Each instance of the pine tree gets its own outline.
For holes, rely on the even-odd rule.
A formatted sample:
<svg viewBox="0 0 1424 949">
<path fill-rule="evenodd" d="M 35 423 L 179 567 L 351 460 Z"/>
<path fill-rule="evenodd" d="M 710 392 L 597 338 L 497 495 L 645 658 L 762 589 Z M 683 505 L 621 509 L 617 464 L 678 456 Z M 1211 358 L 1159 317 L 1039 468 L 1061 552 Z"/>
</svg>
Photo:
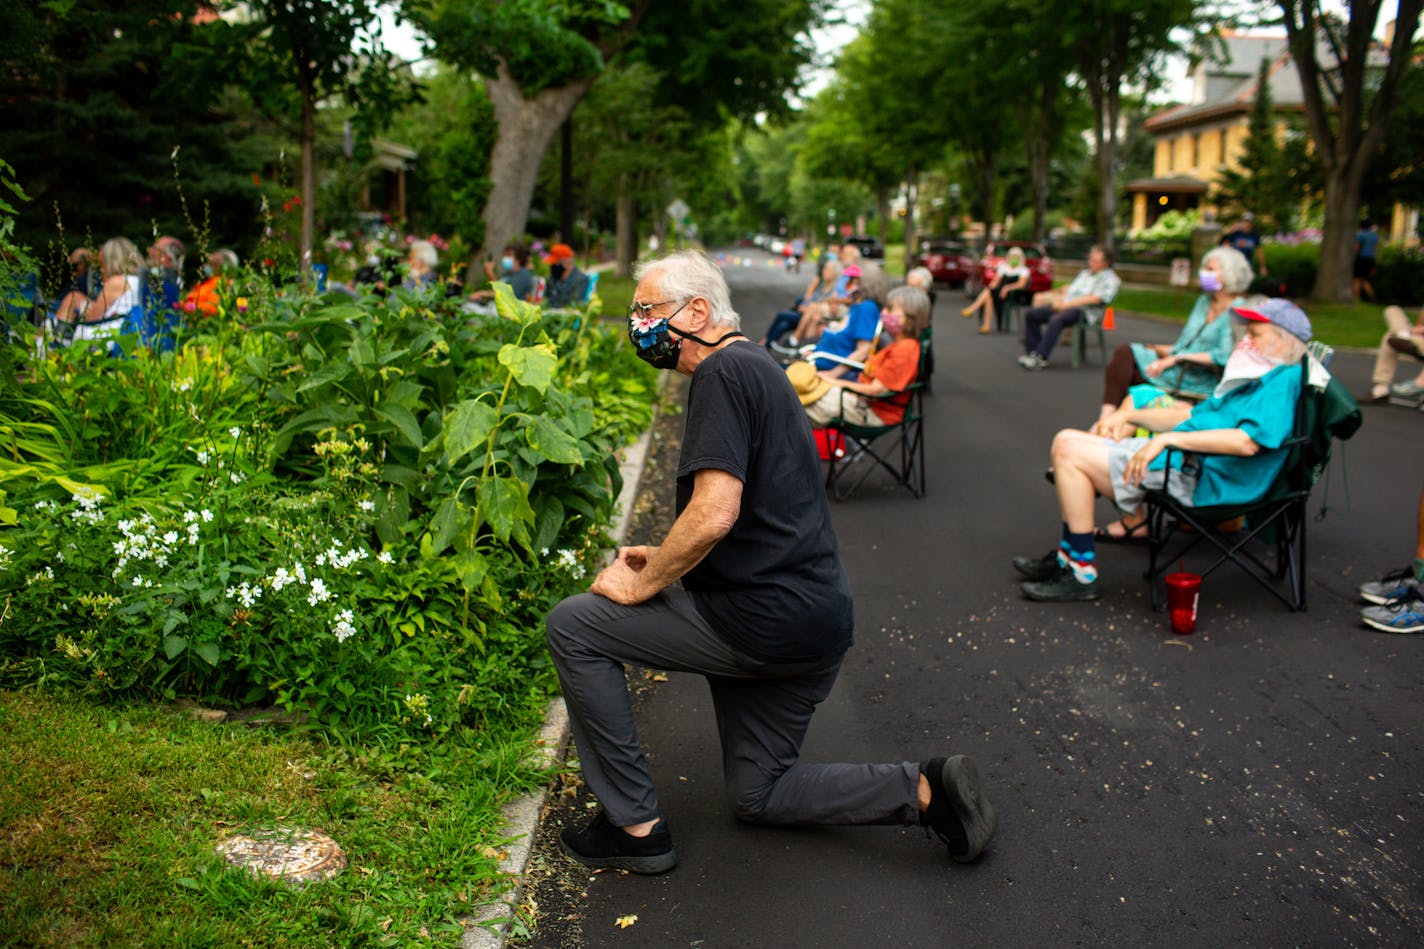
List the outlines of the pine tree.
<svg viewBox="0 0 1424 949">
<path fill-rule="evenodd" d="M 1262 59 L 1258 75 L 1256 95 L 1248 120 L 1248 133 L 1237 165 L 1223 172 L 1212 191 L 1211 200 L 1229 214 L 1251 211 L 1257 216 L 1258 230 L 1289 230 L 1298 214 L 1301 186 L 1297 182 L 1302 176 L 1292 174 L 1286 163 L 1285 151 L 1277 137 L 1277 123 L 1270 86 L 1272 60 Z"/>
</svg>

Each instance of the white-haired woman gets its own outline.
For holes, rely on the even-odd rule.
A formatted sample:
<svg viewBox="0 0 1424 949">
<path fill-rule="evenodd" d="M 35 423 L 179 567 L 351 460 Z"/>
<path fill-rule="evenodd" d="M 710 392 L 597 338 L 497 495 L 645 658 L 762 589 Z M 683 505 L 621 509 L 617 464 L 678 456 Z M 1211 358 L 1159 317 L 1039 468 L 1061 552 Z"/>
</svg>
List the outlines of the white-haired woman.
<svg viewBox="0 0 1424 949">
<path fill-rule="evenodd" d="M 99 257 L 103 280 L 98 295 L 91 300 L 80 291 L 71 291 L 62 299 L 56 312 L 56 326 L 67 334 L 67 325 L 74 326 L 72 337 L 76 341 L 111 335 L 119 329 L 124 318 L 142 302 L 140 275 L 145 262 L 133 243 L 125 238 L 116 236 L 100 246 Z"/>
<path fill-rule="evenodd" d="M 1211 395 L 1235 343 L 1227 313 L 1247 290 L 1254 275 L 1246 257 L 1232 247 L 1220 246 L 1204 254 L 1199 275 L 1199 284 L 1203 292 L 1197 299 L 1186 324 L 1173 345 L 1132 343 L 1119 346 L 1104 371 L 1104 386 L 1099 421 L 1106 419 L 1118 409 L 1134 385 L 1148 383 L 1162 391 L 1192 399 L 1201 399 Z"/>
<path fill-rule="evenodd" d="M 439 264 L 438 252 L 432 243 L 426 240 L 416 240 L 410 244 L 407 262 L 408 274 L 402 285 L 409 289 L 422 289 L 430 286 L 437 282 L 438 276 L 436 270 Z"/>
</svg>

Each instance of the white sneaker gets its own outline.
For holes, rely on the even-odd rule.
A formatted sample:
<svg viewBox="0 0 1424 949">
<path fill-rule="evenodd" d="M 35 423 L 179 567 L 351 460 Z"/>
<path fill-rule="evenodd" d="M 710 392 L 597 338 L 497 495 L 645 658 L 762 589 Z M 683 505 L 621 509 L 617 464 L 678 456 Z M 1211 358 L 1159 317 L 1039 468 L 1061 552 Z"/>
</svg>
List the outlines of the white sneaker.
<svg viewBox="0 0 1424 949">
<path fill-rule="evenodd" d="M 1018 357 L 1017 362 L 1022 368 L 1029 369 L 1033 368 L 1036 358 L 1035 354 L 1023 354 Z"/>
</svg>

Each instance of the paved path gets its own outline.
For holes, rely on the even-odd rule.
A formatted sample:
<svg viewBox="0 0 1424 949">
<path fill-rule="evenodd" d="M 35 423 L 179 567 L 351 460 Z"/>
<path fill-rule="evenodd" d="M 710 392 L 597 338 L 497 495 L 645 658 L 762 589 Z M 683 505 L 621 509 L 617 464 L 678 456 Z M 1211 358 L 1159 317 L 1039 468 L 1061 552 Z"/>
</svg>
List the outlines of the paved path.
<svg viewBox="0 0 1424 949">
<path fill-rule="evenodd" d="M 1001 816 L 1000 834 L 977 865 L 958 867 L 915 828 L 771 830 L 739 826 L 723 801 L 713 713 L 701 679 L 675 674 L 651 695 L 641 714 L 642 735 L 681 859 L 675 872 L 654 879 L 603 873 L 586 882 L 586 946 L 776 946 L 1311 945 L 1424 943 L 1424 766 L 1421 762 L 1424 639 L 1367 632 L 1357 621 L 1353 587 L 1408 558 L 1424 457 L 1424 417 L 1400 408 L 1366 406 L 1366 425 L 1348 446 L 1349 496 L 1337 454 L 1329 494 L 1332 516 L 1310 526 L 1310 612 L 1292 615 L 1242 577 L 1219 571 L 1206 582 L 1198 635 L 1176 638 L 1146 605 L 1140 548 L 1100 547 L 1106 598 L 1094 605 L 1035 605 L 1020 599 L 1008 558 L 1050 550 L 1060 530 L 1053 495 L 1041 476 L 1053 431 L 1092 420 L 1098 402 L 1101 362 L 1073 371 L 1064 351 L 1048 371 L 1031 375 L 1015 367 L 1016 341 L 1006 336 L 981 337 L 959 316 L 960 294 L 941 291 L 936 320 L 937 369 L 928 410 L 928 496 L 918 501 L 873 479 L 832 513 L 856 594 L 857 644 L 831 697 L 819 710 L 804 751 L 809 760 L 915 760 L 952 749 L 978 758 Z M 728 269 L 735 302 L 754 338 L 806 279 L 763 267 Z M 1120 316 L 1112 340 L 1170 341 L 1173 326 Z M 1367 390 L 1368 360 L 1345 353 L 1335 369 L 1354 392 Z M 637 925 L 619 930 L 613 920 L 630 913 Z"/>
</svg>

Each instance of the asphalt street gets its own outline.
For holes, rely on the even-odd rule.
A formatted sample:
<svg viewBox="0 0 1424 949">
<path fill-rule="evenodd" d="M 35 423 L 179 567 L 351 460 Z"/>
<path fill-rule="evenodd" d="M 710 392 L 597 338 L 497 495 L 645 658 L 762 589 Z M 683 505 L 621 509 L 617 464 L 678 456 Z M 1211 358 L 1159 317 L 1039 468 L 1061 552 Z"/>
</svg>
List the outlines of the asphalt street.
<svg viewBox="0 0 1424 949">
<path fill-rule="evenodd" d="M 857 640 L 834 692 L 817 713 L 803 755 L 813 761 L 915 760 L 960 751 L 978 759 L 1001 820 L 999 834 L 978 863 L 960 867 L 919 828 L 767 829 L 738 825 L 724 801 L 713 711 L 702 679 L 674 673 L 645 700 L 639 726 L 681 863 L 663 877 L 592 874 L 586 884 L 583 942 L 591 946 L 791 947 L 1132 945 L 1173 946 L 1424 944 L 1423 637 L 1380 635 L 1359 624 L 1355 587 L 1412 557 L 1416 505 L 1424 466 L 1424 413 L 1365 405 L 1365 424 L 1312 495 L 1313 512 L 1328 496 L 1329 516 L 1309 526 L 1309 611 L 1292 614 L 1236 571 L 1218 570 L 1204 585 L 1198 634 L 1177 637 L 1148 605 L 1141 547 L 1099 546 L 1105 597 L 1095 604 L 1039 605 L 1021 599 L 1009 559 L 1051 550 L 1060 533 L 1055 499 L 1043 476 L 1050 439 L 1059 427 L 1085 427 L 1095 416 L 1101 385 L 1101 357 L 1074 371 L 1063 349 L 1044 373 L 1022 372 L 1013 336 L 978 336 L 958 292 L 941 290 L 934 318 L 937 367 L 927 408 L 928 494 L 920 500 L 876 477 L 831 510 L 856 597 Z M 752 265 L 728 264 L 733 301 L 753 339 L 809 279 L 752 258 Z M 1109 341 L 1170 342 L 1174 326 L 1121 314 Z M 1369 357 L 1344 353 L 1333 368 L 1354 393 L 1368 391 Z"/>
</svg>

